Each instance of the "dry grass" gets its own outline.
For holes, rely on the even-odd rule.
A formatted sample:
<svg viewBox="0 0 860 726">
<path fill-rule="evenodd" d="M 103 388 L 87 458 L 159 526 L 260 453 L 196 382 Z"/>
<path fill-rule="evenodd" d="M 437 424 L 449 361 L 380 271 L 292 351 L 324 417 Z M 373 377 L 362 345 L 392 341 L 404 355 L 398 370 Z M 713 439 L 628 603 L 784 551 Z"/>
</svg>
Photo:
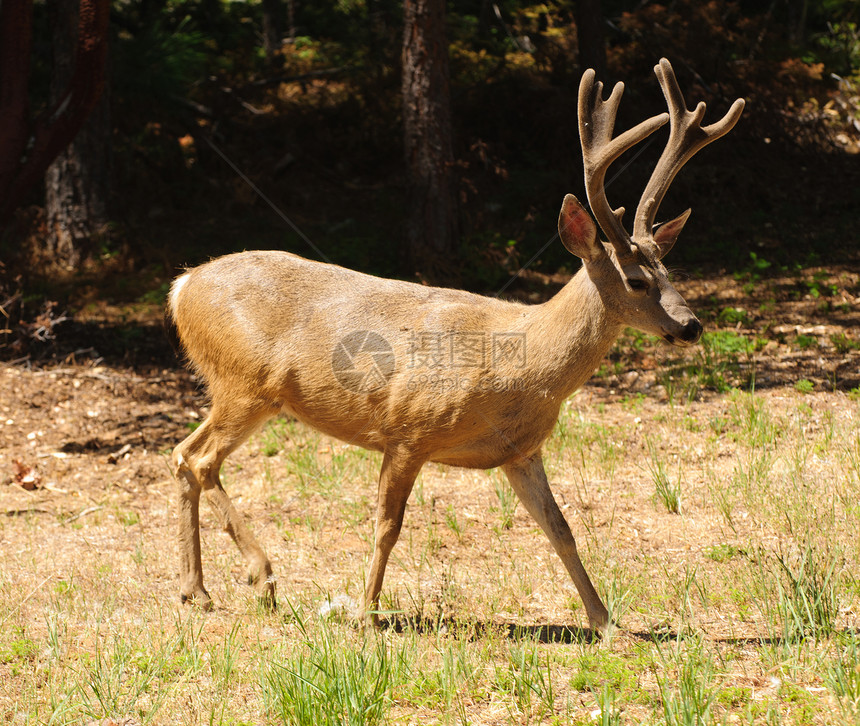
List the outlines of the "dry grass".
<svg viewBox="0 0 860 726">
<path fill-rule="evenodd" d="M 258 611 L 236 550 L 203 505 L 204 574 L 217 606 L 210 615 L 180 606 L 177 595 L 174 494 L 167 453 L 203 400 L 182 373 L 158 372 L 148 376 L 86 366 L 37 371 L 0 367 L 0 531 L 0 722 L 12 724 L 549 723 L 856 723 L 860 717 L 858 617 L 860 610 L 860 402 L 844 393 L 802 393 L 789 386 L 751 393 L 706 394 L 687 404 L 682 396 L 619 393 L 604 385 L 591 385 L 568 402 L 545 456 L 554 491 L 579 540 L 583 560 L 624 629 L 605 641 L 592 644 L 577 628 L 585 623 L 584 609 L 547 540 L 513 498 L 500 474 L 426 466 L 410 500 L 405 526 L 388 571 L 382 602 L 405 627 L 367 633 L 317 613 L 331 596 L 359 598 L 373 535 L 374 483 L 380 459 L 286 421 L 276 421 L 227 461 L 223 473 L 226 486 L 266 547 L 279 577 L 279 611 Z M 674 514 L 656 490 L 660 475 L 679 491 L 679 512 Z"/>
</svg>

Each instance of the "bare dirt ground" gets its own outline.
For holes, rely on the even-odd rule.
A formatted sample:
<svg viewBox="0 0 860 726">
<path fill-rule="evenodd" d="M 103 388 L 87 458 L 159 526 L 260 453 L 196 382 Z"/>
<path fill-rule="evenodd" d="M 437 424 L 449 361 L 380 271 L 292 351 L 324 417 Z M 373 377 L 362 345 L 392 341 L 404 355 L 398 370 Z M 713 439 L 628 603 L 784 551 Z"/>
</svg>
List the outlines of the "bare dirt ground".
<svg viewBox="0 0 860 726">
<path fill-rule="evenodd" d="M 42 516 L 55 527 L 113 508 L 151 528 L 157 521 L 168 564 L 162 577 L 172 578 L 172 524 L 168 526 L 173 488 L 168 453 L 206 413 L 205 392 L 177 360 L 172 368 L 147 366 L 135 369 L 104 363 L 91 351 L 87 362 L 32 365 L 27 360 L 0 367 L 0 515 L 7 517 Z M 850 269 L 806 270 L 800 275 L 755 280 L 754 290 L 739 276 L 683 281 L 679 285 L 694 310 L 702 311 L 707 329 L 731 329 L 758 340 L 758 351 L 741 357 L 726 373 L 728 383 L 747 380 L 754 371 L 756 390 L 771 390 L 774 398 L 804 396 L 794 389 L 798 381 L 809 381 L 809 400 L 817 408 L 838 408 L 846 403 L 845 392 L 860 386 L 860 311 L 855 293 L 860 292 L 860 274 Z M 572 405 L 600 406 L 606 425 L 636 415 L 647 424 L 649 413 L 663 412 L 666 400 L 665 369 L 681 370 L 695 352 L 682 359 L 675 350 L 652 342 L 625 341 L 611 353 L 609 364 L 577 395 Z M 725 406 L 724 397 L 703 387 L 695 404 L 696 416 L 705 421 L 719 415 Z M 260 455 L 253 445 L 236 453 L 231 461 Z M 14 547 L 15 530 L 5 526 L 3 547 Z M 630 408 L 631 396 L 647 404 L 646 411 Z M 374 481 L 366 481 L 363 496 L 372 497 Z M 457 482 L 470 474 L 464 472 L 442 477 Z M 241 498 L 243 484 L 237 481 L 233 494 Z M 52 547 L 52 537 L 45 536 L 45 547 Z M 292 576 L 304 579 L 293 567 Z"/>
<path fill-rule="evenodd" d="M 39 621 L 41 609 L 73 572 L 90 588 L 115 588 L 133 611 L 136 602 L 154 599 L 178 609 L 174 488 L 168 453 L 206 413 L 205 391 L 180 365 L 125 367 L 103 361 L 92 351 L 90 361 L 31 365 L 26 360 L 0 367 L 0 587 L 16 602 L 6 621 Z M 717 547 L 741 547 L 751 537 L 779 548 L 779 534 L 769 534 L 757 513 L 736 503 L 731 527 L 717 517 L 707 495 L 707 481 L 729 475 L 737 455 L 733 442 L 706 444 L 703 432 L 717 430 L 734 405 L 729 394 L 681 383 L 705 364 L 694 349 L 683 359 L 675 350 L 633 337 L 614 350 L 605 368 L 568 402 L 567 415 L 599 427 L 614 453 L 599 467 L 600 454 L 579 468 L 558 448 L 548 455 L 548 471 L 558 498 L 584 550 L 586 562 L 605 578 L 640 573 L 651 580 L 642 587 L 672 610 L 681 596 L 673 588 L 694 566 L 704 577 L 721 563 L 705 554 Z M 485 473 L 428 466 L 412 497 L 403 532 L 385 581 L 387 604 L 418 617 L 479 617 L 489 624 L 555 628 L 556 635 L 586 620 L 558 559 L 521 507 L 509 528 L 498 526 L 499 501 Z M 856 388 L 860 383 L 860 316 L 857 305 L 860 277 L 853 270 L 841 269 L 757 282 L 754 291 L 733 277 L 683 281 L 680 287 L 695 310 L 704 310 L 706 329 L 730 331 L 758 341 L 754 351 L 731 357 L 724 370 L 727 383 L 754 383 L 774 415 L 804 407 L 810 432 L 835 419 L 850 427 L 857 418 Z M 286 426 L 274 438 L 264 431 L 232 456 L 224 468 L 225 486 L 267 549 L 279 576 L 279 593 L 342 593 L 358 600 L 372 540 L 377 457 L 354 462 L 336 491 L 316 495 L 291 463 L 299 449 L 324 464 L 334 462 L 347 446 Z M 206 582 L 219 608 L 240 612 L 251 596 L 240 557 L 203 504 L 204 571 L 218 573 Z M 674 463 L 683 457 L 687 487 L 682 518 L 655 506 L 653 478 L 647 469 L 649 441 L 656 442 L 674 477 Z M 733 646 L 768 632 L 761 614 L 712 608 L 695 623 L 712 641 Z M 648 636 L 657 618 L 633 607 L 624 624 L 634 638 Z M 741 679 L 745 687 L 768 689 L 766 674 L 757 666 Z M 692 433 L 689 442 L 661 435 L 681 422 Z M 677 371 L 677 390 L 665 375 L 667 368 Z M 820 477 L 827 479 L 829 459 L 822 458 Z M 857 613 L 842 613 L 840 623 L 854 622 Z M 481 612 L 471 610 L 478 592 Z"/>
</svg>

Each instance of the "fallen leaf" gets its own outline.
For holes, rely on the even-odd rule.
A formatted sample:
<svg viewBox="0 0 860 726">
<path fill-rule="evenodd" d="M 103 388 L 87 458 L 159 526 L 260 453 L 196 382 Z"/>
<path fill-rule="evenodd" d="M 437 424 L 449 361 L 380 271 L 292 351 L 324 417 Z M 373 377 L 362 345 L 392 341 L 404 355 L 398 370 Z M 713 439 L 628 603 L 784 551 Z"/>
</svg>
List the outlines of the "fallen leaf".
<svg viewBox="0 0 860 726">
<path fill-rule="evenodd" d="M 38 474 L 33 467 L 31 467 L 16 459 L 12 462 L 15 469 L 13 480 L 14 483 L 26 490 L 32 491 L 39 487 L 41 480 Z"/>
</svg>

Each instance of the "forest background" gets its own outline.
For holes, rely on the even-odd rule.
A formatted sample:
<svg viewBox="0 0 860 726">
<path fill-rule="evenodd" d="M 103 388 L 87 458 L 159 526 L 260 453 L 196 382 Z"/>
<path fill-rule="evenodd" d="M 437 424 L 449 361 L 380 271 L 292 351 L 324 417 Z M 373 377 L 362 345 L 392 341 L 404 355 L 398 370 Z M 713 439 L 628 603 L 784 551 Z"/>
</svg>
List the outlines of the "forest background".
<svg viewBox="0 0 860 726">
<path fill-rule="evenodd" d="M 74 144 L 48 170 L 45 181 L 23 186 L 7 173 L 0 247 L 0 357 L 65 356 L 95 340 L 100 353 L 133 363 L 162 355 L 149 330 L 172 277 L 184 267 L 224 253 L 253 248 L 283 249 L 372 273 L 536 300 L 545 299 L 579 264 L 553 238 L 563 194 L 584 195 L 576 115 L 576 87 L 585 65 L 595 65 L 608 85 L 622 79 L 627 86 L 618 125 L 624 129 L 665 107 L 651 67 L 663 55 L 672 61 L 687 98 L 707 101 L 710 119 L 720 117 L 736 96 L 748 101 L 742 121 L 728 139 L 705 151 L 675 182 L 662 214 L 667 218 L 691 206 L 695 214 L 671 260 L 689 276 L 731 272 L 755 276 L 815 265 L 853 265 L 857 260 L 856 216 L 860 205 L 860 7 L 847 0 L 619 2 L 447 2 L 406 3 L 408 18 L 401 3 L 383 0 L 325 2 L 186 0 L 142 0 L 110 3 L 103 92 Z M 431 92 L 444 94 L 450 109 L 450 157 L 441 161 L 451 203 L 449 240 L 414 240 L 414 172 L 407 160 L 403 112 L 410 104 L 402 72 L 409 49 L 403 23 L 423 23 L 434 8 L 442 19 L 440 53 L 448 77 Z M 31 53 L 12 67 L 8 41 L 0 63 L 6 131 L 14 104 L 9 90 L 24 83 L 32 140 L 64 90 L 73 85 L 78 0 L 26 3 L 3 2 L 6 38 L 13 32 L 11 13 L 29 14 Z M 633 206 L 664 143 L 659 133 L 655 142 L 616 163 L 608 192 L 613 204 Z M 80 12 L 101 5 L 83 0 Z"/>
</svg>

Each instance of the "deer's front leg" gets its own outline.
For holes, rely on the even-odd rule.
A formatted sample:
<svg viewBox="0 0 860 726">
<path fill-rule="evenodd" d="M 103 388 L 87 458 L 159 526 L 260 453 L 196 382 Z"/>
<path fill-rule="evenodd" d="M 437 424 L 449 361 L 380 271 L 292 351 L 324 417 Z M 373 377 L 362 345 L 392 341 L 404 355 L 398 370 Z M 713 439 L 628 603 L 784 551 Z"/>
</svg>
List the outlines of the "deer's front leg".
<svg viewBox="0 0 860 726">
<path fill-rule="evenodd" d="M 605 633 L 611 625 L 607 610 L 596 591 L 578 555 L 575 541 L 568 524 L 560 511 L 549 487 L 540 452 L 530 458 L 506 465 L 503 468 L 515 492 L 529 513 L 537 522 L 548 537 L 552 545 L 567 569 L 584 604 L 591 628 Z"/>
<path fill-rule="evenodd" d="M 385 451 L 379 481 L 376 526 L 374 550 L 366 585 L 363 609 L 364 617 L 371 617 L 374 623 L 378 623 L 379 619 L 377 614 L 379 598 L 388 559 L 401 531 L 406 504 L 416 477 L 423 463 L 423 459 L 414 458 L 407 451 L 393 447 Z"/>
</svg>

